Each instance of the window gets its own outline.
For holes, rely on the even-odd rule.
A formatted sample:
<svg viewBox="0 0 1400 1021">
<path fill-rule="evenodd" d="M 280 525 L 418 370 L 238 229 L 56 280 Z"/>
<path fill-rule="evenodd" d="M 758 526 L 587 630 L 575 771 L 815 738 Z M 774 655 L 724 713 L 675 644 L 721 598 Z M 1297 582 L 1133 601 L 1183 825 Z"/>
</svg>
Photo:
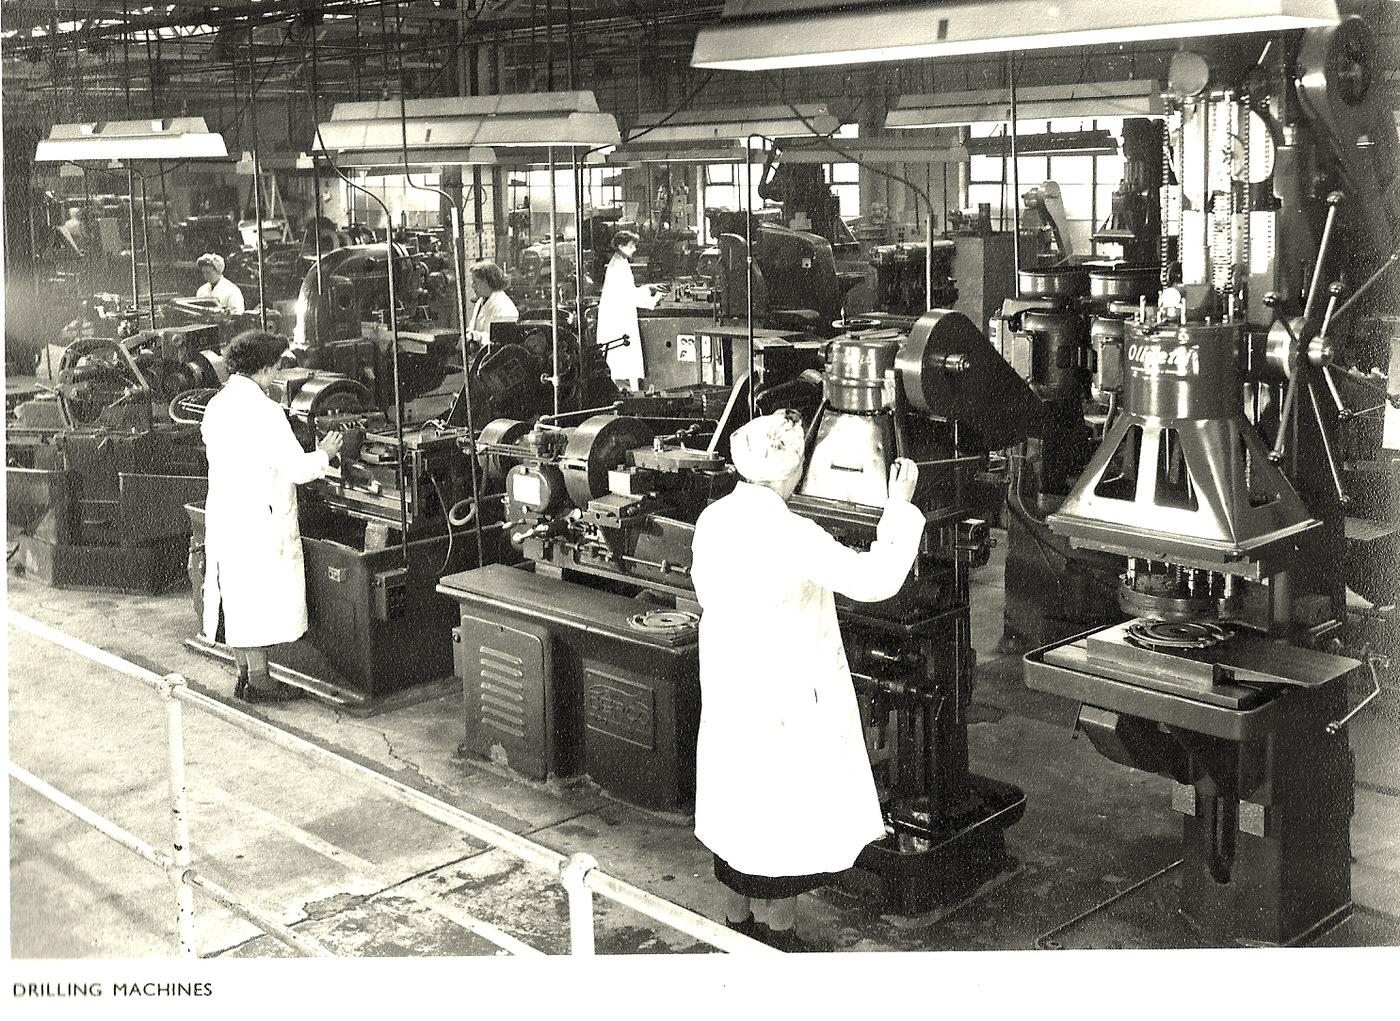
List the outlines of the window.
<svg viewBox="0 0 1400 1021">
<path fill-rule="evenodd" d="M 1064 153 L 1049 155 L 1019 156 L 1017 163 L 1021 196 L 1050 180 L 1058 184 L 1065 221 L 1059 225 L 1069 249 L 1076 257 L 1095 253 L 1091 234 L 1111 213 L 1111 197 L 1122 178 L 1124 161 L 1122 155 Z M 1013 180 L 1009 158 L 998 155 L 973 155 L 969 164 L 968 206 L 989 203 L 994 230 L 1014 230 L 1015 214 L 1013 203 L 1021 198 L 1012 194 Z M 1018 124 L 1019 139 L 1048 132 L 1069 132 L 1104 129 L 1116 137 L 1121 137 L 1122 119 L 1108 117 L 1089 120 L 1057 120 Z M 1009 127 L 1005 124 L 972 125 L 971 138 L 1005 138 Z"/>
</svg>

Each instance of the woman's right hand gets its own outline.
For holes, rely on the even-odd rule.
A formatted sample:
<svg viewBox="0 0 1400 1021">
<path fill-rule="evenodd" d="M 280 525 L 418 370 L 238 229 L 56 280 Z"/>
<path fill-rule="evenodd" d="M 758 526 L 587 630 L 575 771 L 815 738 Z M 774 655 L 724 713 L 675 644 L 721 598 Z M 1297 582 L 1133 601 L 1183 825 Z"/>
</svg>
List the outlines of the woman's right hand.
<svg viewBox="0 0 1400 1021">
<path fill-rule="evenodd" d="M 891 464 L 889 480 L 889 496 L 909 502 L 912 498 L 917 485 L 919 472 L 917 464 L 908 458 L 898 458 Z"/>
<path fill-rule="evenodd" d="M 342 432 L 334 431 L 326 434 L 318 443 L 318 449 L 327 454 L 328 458 L 334 459 L 340 454 L 344 440 Z"/>
</svg>

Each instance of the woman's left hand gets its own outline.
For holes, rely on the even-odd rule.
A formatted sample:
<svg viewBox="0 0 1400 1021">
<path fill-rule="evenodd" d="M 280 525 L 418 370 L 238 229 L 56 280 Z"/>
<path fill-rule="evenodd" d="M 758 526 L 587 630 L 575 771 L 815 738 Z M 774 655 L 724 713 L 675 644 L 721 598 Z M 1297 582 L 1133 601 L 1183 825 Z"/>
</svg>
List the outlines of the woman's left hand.
<svg viewBox="0 0 1400 1021">
<path fill-rule="evenodd" d="M 327 433 L 318 443 L 318 449 L 326 453 L 329 458 L 333 459 L 339 455 L 343 446 L 344 438 L 341 432 L 336 431 Z"/>
</svg>

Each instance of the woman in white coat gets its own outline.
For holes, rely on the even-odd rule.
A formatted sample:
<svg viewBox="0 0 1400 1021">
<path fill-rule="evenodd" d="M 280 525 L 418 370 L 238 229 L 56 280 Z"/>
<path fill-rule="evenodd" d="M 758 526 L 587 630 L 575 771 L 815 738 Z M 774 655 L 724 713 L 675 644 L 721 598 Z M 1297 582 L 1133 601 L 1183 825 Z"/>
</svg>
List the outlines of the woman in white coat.
<svg viewBox="0 0 1400 1021">
<path fill-rule="evenodd" d="M 786 506 L 803 472 L 804 432 L 799 414 L 789 411 L 756 418 L 731 436 L 732 459 L 744 481 L 700 515 L 694 533 L 692 580 L 703 611 L 698 642 L 702 704 L 697 753 L 696 835 L 715 855 L 715 875 L 728 889 L 725 913 L 728 926 L 789 952 L 809 949 L 794 933 L 796 895 L 832 882 L 834 874 L 851 867 L 863 847 L 885 833 L 832 593 L 863 601 L 886 600 L 900 589 L 917 553 L 925 517 L 910 501 L 919 473 L 914 463 L 900 458 L 891 466 L 888 499 L 870 551 L 856 552 Z"/>
<path fill-rule="evenodd" d="M 519 317 L 518 309 L 505 290 L 507 279 L 503 270 L 493 261 L 485 260 L 473 264 L 470 269 L 470 278 L 474 293 L 477 297 L 468 324 L 468 340 L 484 345 L 490 341 L 490 325 L 496 322 L 517 322 Z"/>
<path fill-rule="evenodd" d="M 220 311 L 229 315 L 239 315 L 245 311 L 244 298 L 240 289 L 223 275 L 225 260 L 217 254 L 207 253 L 199 257 L 196 264 L 205 282 L 196 291 L 196 298 L 211 298 L 216 301 Z"/>
<path fill-rule="evenodd" d="M 662 291 L 655 285 L 636 285 L 630 261 L 635 254 L 640 237 L 633 232 L 622 229 L 612 239 L 613 253 L 607 265 L 598 308 L 597 341 L 600 346 L 616 344 L 606 351 L 611 377 L 635 390 L 639 390 L 645 370 L 637 309 L 641 308 L 654 309 Z M 624 346 L 620 341 L 624 338 L 628 341 Z"/>
<path fill-rule="evenodd" d="M 206 509 L 206 569 L 203 606 L 203 634 L 217 641 L 221 614 L 225 643 L 232 648 L 240 674 L 234 695 L 250 702 L 281 702 L 297 697 L 301 690 L 269 679 L 267 647 L 297 640 L 308 628 L 303 552 L 299 530 L 296 485 L 328 474 L 330 458 L 338 456 L 343 441 L 340 432 L 328 433 L 313 451 L 305 452 L 293 434 L 283 408 L 266 395 L 288 343 L 287 338 L 262 331 L 247 331 L 234 338 L 223 352 L 232 375 L 224 386 L 208 403 L 201 429 L 210 470 Z"/>
</svg>

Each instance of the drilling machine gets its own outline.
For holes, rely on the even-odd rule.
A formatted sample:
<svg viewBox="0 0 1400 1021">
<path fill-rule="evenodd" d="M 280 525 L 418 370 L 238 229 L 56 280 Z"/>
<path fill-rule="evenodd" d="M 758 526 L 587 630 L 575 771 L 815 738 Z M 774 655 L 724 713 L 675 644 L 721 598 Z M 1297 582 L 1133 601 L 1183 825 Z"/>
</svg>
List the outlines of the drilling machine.
<svg viewBox="0 0 1400 1021">
<path fill-rule="evenodd" d="M 991 542 L 988 524 L 969 515 L 971 479 L 990 451 L 1010 445 L 1038 426 L 1039 400 L 968 318 L 957 312 L 936 309 L 921 316 L 907 331 L 879 327 L 838 336 L 829 347 L 821 405 L 808 433 L 811 449 L 806 475 L 789 506 L 857 549 L 871 544 L 887 494 L 888 467 L 895 457 L 909 457 L 921 466 L 914 500 L 928 520 L 915 564 L 899 593 L 881 603 L 863 604 L 837 596 L 838 619 L 866 725 L 867 739 L 886 822 L 886 837 L 865 847 L 845 881 L 893 913 L 914 914 L 963 898 L 1007 866 L 1003 834 L 1024 812 L 1025 795 L 1011 784 L 975 775 L 969 771 L 967 729 L 975 654 L 971 642 L 969 583 L 971 571 L 987 563 Z"/>
<path fill-rule="evenodd" d="M 747 400 L 728 403 L 717 420 L 680 424 L 599 414 L 572 428 L 498 420 L 484 430 L 479 445 L 489 475 L 504 476 L 506 529 L 526 559 L 525 570 L 497 565 L 444 578 L 439 589 L 462 604 L 462 625 L 454 631 L 465 698 L 468 748 L 537 778 L 583 771 L 611 793 L 649 807 L 684 808 L 694 796 L 694 744 L 698 723 L 697 611 L 689 575 L 694 522 L 708 503 L 730 491 L 736 477 L 721 453 L 726 436 L 748 411 Z M 805 482 L 789 505 L 858 549 L 874 541 L 892 459 L 905 455 L 922 463 L 916 501 L 929 520 L 914 569 L 898 595 L 877 605 L 838 599 L 838 610 L 888 824 L 887 837 L 867 847 L 848 879 L 858 892 L 901 914 L 914 914 L 965 896 L 1006 866 L 1002 831 L 1020 817 L 1025 801 L 1020 789 L 969 772 L 966 728 L 972 677 L 968 576 L 989 556 L 989 527 L 967 515 L 967 484 L 989 450 L 1017 441 L 1034 422 L 1039 402 L 966 316 L 939 310 L 902 329 L 874 327 L 841 335 L 830 346 L 809 426 L 810 460 Z M 800 397 L 802 378 L 768 386 L 784 399 Z"/>
<path fill-rule="evenodd" d="M 448 676 L 452 663 L 449 645 L 431 640 L 452 624 L 452 604 L 437 597 L 434 588 L 440 575 L 500 557 L 499 530 L 480 526 L 499 523 L 498 505 L 481 499 L 473 463 L 462 455 L 462 443 L 470 441 L 471 431 L 440 420 L 399 423 L 393 413 L 378 409 L 367 386 L 338 373 L 295 367 L 279 369 L 268 394 L 284 408 L 295 437 L 310 451 L 327 432 L 339 431 L 345 438 L 340 457 L 327 476 L 300 486 L 299 519 L 306 570 L 309 641 L 332 670 L 296 650 L 279 650 L 271 666 L 273 675 L 337 703 L 365 704 L 411 686 Z M 186 506 L 193 527 L 189 569 L 197 612 L 202 601 L 204 514 L 202 503 Z M 204 390 L 181 394 L 178 411 L 184 421 L 197 423 L 214 391 Z M 185 643 L 204 654 L 227 660 L 232 654 L 208 636 L 198 635 Z"/>
<path fill-rule="evenodd" d="M 175 328 L 122 339 L 83 337 L 66 346 L 56 363 L 52 388 L 18 404 L 6 425 L 6 504 L 8 525 L 19 532 L 18 561 L 27 575 L 45 585 L 96 588 L 147 594 L 163 591 L 182 577 L 189 529 L 182 508 L 191 499 L 202 499 L 207 487 L 207 467 L 197 430 L 170 420 L 164 403 L 172 380 L 226 376 L 221 357 L 197 341 L 208 332 Z"/>
<path fill-rule="evenodd" d="M 736 402 L 727 403 L 718 419 L 666 419 L 594 414 L 575 426 L 560 425 L 556 416 L 544 416 L 533 425 L 506 418 L 486 425 L 476 444 L 489 489 L 503 488 L 504 526 L 513 550 L 526 559 L 518 568 L 500 563 L 443 577 L 437 590 L 460 604 L 462 621 L 452 632 L 457 674 L 463 682 L 466 752 L 490 758 L 534 779 L 582 773 L 619 798 L 650 808 L 675 809 L 694 801 L 695 743 L 699 720 L 698 611 L 689 577 L 694 522 L 709 501 L 730 491 L 737 477 L 718 451 Z"/>
<path fill-rule="evenodd" d="M 1210 74 L 1173 75 L 1177 96 L 1169 121 L 1178 193 L 1168 196 L 1180 252 L 1180 278 L 1147 299 L 1123 323 L 1120 406 L 1086 468 L 1047 524 L 1076 547 L 1119 558 L 1119 604 L 1129 619 L 1036 650 L 1024 657 L 1027 684 L 1079 701 L 1078 728 L 1111 760 L 1160 774 L 1173 781 L 1172 808 L 1183 815 L 1179 911 L 1213 945 L 1289 945 L 1313 941 L 1349 916 L 1354 764 L 1347 736 L 1347 686 L 1353 675 L 1379 693 L 1381 659 L 1349 642 L 1342 570 L 1347 494 L 1338 455 L 1338 423 L 1351 416 L 1338 386 L 1360 375 L 1340 365 L 1368 317 L 1395 307 L 1394 276 L 1386 278 L 1400 238 L 1399 152 L 1392 115 L 1373 88 L 1374 45 L 1365 22 L 1350 16 L 1334 27 L 1301 31 L 1260 44 L 1264 55 L 1242 76 L 1231 76 L 1225 62 L 1180 57 L 1188 67 L 1209 66 Z M 1385 395 L 1381 408 L 1400 409 L 1396 395 Z"/>
</svg>

